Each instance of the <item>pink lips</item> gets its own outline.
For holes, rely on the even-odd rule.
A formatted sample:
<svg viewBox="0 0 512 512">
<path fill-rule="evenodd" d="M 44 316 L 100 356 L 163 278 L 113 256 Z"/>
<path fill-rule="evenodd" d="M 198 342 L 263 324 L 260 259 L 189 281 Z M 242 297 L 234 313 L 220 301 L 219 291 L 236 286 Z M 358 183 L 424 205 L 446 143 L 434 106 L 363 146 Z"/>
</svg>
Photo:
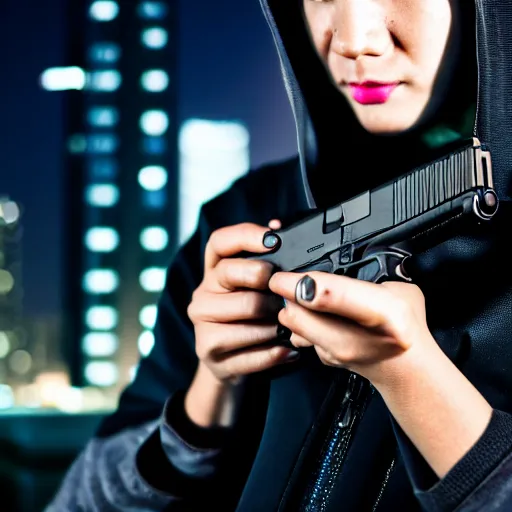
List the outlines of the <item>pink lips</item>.
<svg viewBox="0 0 512 512">
<path fill-rule="evenodd" d="M 349 85 L 351 94 L 355 101 L 361 104 L 366 105 L 385 104 L 388 100 L 393 92 L 399 84 L 399 82 L 391 83 L 367 82 L 361 83 L 350 83 Z"/>
</svg>

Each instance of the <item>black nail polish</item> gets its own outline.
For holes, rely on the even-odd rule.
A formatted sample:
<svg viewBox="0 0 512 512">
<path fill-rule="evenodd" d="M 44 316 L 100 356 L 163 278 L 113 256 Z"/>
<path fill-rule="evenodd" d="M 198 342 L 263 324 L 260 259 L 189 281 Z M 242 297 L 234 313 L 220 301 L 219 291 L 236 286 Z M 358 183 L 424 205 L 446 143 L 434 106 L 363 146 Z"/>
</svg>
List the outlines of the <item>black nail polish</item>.
<svg viewBox="0 0 512 512">
<path fill-rule="evenodd" d="M 263 241 L 263 245 L 267 248 L 272 248 L 276 246 L 279 242 L 279 239 L 277 235 L 276 235 L 271 232 L 267 232 L 264 236 Z"/>
<path fill-rule="evenodd" d="M 314 280 L 307 275 L 301 279 L 297 285 L 296 295 L 303 301 L 311 301 L 314 299 L 316 291 L 316 284 Z"/>
</svg>

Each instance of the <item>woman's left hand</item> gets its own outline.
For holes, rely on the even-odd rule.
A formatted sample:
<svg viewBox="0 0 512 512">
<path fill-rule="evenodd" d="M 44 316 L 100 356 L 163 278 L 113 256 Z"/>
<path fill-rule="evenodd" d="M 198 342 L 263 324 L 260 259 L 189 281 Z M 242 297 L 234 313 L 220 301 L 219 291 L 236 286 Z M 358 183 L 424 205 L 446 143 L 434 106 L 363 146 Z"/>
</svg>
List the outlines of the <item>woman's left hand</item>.
<svg viewBox="0 0 512 512">
<path fill-rule="evenodd" d="M 436 344 L 427 326 L 424 295 L 416 285 L 397 282 L 387 282 L 380 284 L 366 282 L 352 278 L 320 272 L 310 272 L 306 274 L 278 272 L 270 279 L 269 286 L 271 290 L 285 299 L 288 305 L 279 313 L 279 322 L 292 331 L 291 342 L 296 347 L 313 346 L 322 362 L 330 366 L 346 368 L 367 378 L 376 386 L 399 378 L 409 361 L 413 360 L 410 369 L 416 367 L 424 350 Z"/>
</svg>

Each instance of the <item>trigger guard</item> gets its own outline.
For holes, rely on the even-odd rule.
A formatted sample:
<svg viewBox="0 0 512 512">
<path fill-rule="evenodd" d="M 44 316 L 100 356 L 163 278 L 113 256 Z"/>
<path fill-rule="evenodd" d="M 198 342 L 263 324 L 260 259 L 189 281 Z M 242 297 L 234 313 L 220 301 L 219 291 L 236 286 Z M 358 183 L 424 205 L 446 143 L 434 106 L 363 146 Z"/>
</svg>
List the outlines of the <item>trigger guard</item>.
<svg viewBox="0 0 512 512">
<path fill-rule="evenodd" d="M 410 282 L 412 281 L 405 271 L 403 264 L 411 255 L 391 250 L 385 251 L 376 251 L 372 254 L 367 255 L 363 261 L 368 262 L 360 268 L 358 272 L 358 278 L 369 282 L 380 283 L 387 281 L 401 281 Z"/>
</svg>

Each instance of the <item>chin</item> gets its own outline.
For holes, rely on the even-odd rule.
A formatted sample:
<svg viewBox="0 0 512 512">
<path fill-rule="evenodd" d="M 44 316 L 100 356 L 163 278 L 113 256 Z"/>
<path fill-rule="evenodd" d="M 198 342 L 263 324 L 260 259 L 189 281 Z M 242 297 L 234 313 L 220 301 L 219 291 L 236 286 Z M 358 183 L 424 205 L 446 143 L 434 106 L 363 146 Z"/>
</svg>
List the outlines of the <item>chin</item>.
<svg viewBox="0 0 512 512">
<path fill-rule="evenodd" d="M 363 128 L 368 132 L 374 135 L 390 136 L 403 134 L 415 128 L 420 118 L 420 112 L 417 116 L 405 115 L 401 117 L 395 109 L 386 116 L 381 114 L 372 116 L 364 115 L 358 116 L 358 119 Z"/>
</svg>

